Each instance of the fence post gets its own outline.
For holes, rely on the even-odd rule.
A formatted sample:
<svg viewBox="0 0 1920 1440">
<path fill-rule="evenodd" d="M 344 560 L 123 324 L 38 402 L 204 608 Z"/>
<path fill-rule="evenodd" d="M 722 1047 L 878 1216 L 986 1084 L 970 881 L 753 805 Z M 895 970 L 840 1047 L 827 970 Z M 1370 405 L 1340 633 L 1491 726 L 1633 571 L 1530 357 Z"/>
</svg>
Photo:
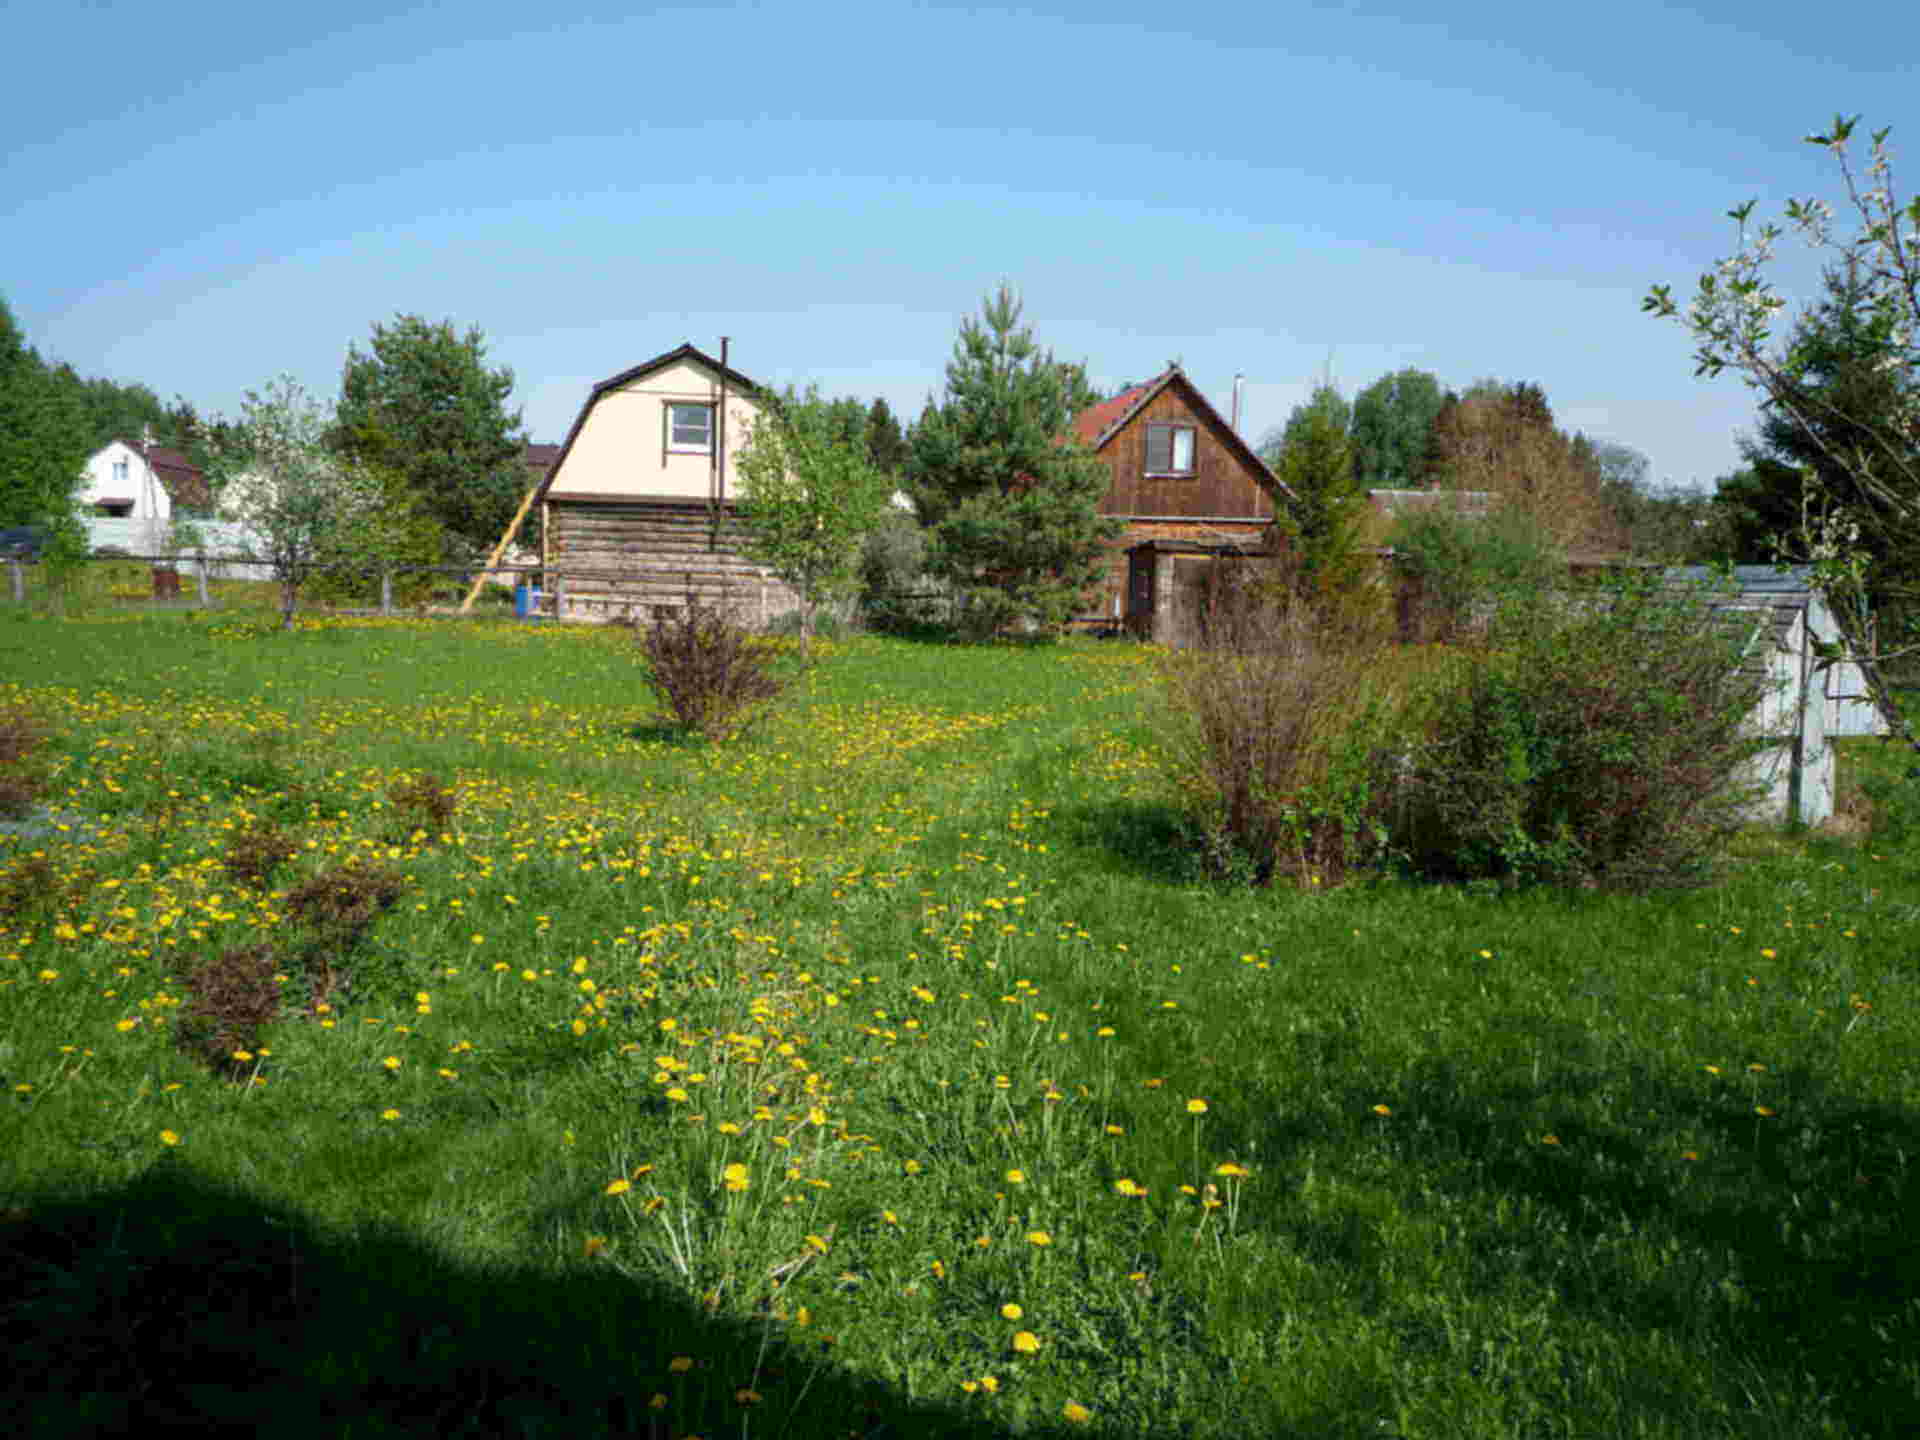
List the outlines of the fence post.
<svg viewBox="0 0 1920 1440">
<path fill-rule="evenodd" d="M 564 574 L 556 573 L 553 577 L 554 620 L 557 624 L 565 619 L 566 606 L 566 586 Z"/>
<path fill-rule="evenodd" d="M 380 579 L 380 612 L 383 617 L 390 617 L 392 613 L 392 571 L 388 569 L 382 569 Z"/>
<path fill-rule="evenodd" d="M 21 561 L 17 558 L 8 560 L 11 577 L 12 599 L 16 605 L 24 605 L 25 601 L 24 570 Z"/>
</svg>

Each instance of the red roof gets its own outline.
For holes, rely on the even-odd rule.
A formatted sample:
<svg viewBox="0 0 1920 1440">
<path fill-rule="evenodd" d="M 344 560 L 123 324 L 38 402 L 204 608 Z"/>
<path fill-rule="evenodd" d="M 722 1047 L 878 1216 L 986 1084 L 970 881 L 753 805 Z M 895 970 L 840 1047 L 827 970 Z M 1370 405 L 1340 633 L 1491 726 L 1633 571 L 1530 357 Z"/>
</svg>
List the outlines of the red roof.
<svg viewBox="0 0 1920 1440">
<path fill-rule="evenodd" d="M 155 445 L 133 446 L 145 459 L 174 504 L 189 507 L 204 507 L 211 504 L 211 493 L 203 473 L 186 454 L 178 450 Z"/>
<path fill-rule="evenodd" d="M 1157 381 L 1134 386 L 1111 399 L 1099 403 L 1080 413 L 1070 424 L 1075 435 L 1090 446 L 1097 446 L 1104 435 L 1143 399 L 1148 391 L 1156 385 Z"/>
</svg>

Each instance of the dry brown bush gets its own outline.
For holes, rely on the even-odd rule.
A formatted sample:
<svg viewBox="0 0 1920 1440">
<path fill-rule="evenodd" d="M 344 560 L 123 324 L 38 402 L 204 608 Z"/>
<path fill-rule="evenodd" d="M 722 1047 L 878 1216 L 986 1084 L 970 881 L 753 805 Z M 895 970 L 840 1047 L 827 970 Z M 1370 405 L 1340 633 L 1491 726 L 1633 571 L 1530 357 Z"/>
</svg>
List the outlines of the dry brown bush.
<svg viewBox="0 0 1920 1440">
<path fill-rule="evenodd" d="M 786 687 L 776 668 L 778 650 L 751 634 L 725 609 L 707 603 L 688 593 L 682 605 L 657 612 L 649 623 L 635 626 L 649 680 L 680 728 L 713 741 L 729 740 L 744 731 Z"/>
<path fill-rule="evenodd" d="M 1232 565 L 1216 567 L 1218 578 L 1204 604 L 1199 645 L 1166 658 L 1161 677 L 1174 717 L 1178 771 L 1215 866 L 1263 882 L 1283 874 L 1305 885 L 1336 885 L 1374 846 L 1379 731 L 1392 708 L 1387 626 L 1383 607 L 1369 603 L 1317 604 L 1270 571 Z"/>
</svg>

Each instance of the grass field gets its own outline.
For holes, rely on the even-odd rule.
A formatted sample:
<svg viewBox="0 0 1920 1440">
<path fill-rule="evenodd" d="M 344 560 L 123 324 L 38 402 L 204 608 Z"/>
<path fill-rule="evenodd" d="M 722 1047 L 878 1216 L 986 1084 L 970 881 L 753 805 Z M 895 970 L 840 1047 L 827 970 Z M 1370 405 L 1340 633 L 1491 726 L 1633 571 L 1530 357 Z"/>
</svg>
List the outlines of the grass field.
<svg viewBox="0 0 1920 1440">
<path fill-rule="evenodd" d="M 625 632 L 498 623 L 314 620 L 280 636 L 264 614 L 0 616 L 0 701 L 28 700 L 51 726 L 53 824 L 0 839 L 0 1425 L 27 1436 L 173 1425 L 307 1434 L 751 1436 L 1895 1436 L 1920 1412 L 1920 1021 L 1915 1018 L 1920 856 L 1910 845 L 1751 835 L 1714 888 L 1654 896 L 1471 892 L 1386 879 L 1319 894 L 1216 886 L 1184 846 L 1159 744 L 1150 651 L 1119 643 L 963 648 L 864 638 L 831 645 L 757 732 L 727 747 L 688 742 L 659 723 Z M 212 1067 L 185 1048 L 196 963 L 264 941 L 300 955 L 300 885 L 343 868 L 398 877 L 399 897 L 363 933 L 282 966 L 280 1018 Z M 249 847 L 278 834 L 298 847 L 263 883 L 247 882 Z M 1859 741 L 1856 767 L 1899 763 Z"/>
</svg>

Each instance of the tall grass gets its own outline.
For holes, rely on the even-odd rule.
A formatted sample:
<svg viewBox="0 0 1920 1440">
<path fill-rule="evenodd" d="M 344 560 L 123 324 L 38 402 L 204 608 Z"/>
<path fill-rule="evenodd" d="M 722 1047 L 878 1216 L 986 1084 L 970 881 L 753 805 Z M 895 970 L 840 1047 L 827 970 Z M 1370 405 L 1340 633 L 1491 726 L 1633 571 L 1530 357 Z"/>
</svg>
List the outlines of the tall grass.
<svg viewBox="0 0 1920 1440">
<path fill-rule="evenodd" d="M 45 716 L 60 831 L 0 840 L 0 882 L 42 866 L 23 906 L 0 921 L 0 1249 L 10 1412 L 27 1435 L 193 1423 L 332 1433 L 1366 1435 L 1897 1435 L 1920 1401 L 1914 1231 L 1915 869 L 1905 852 L 1762 836 L 1720 886 L 1656 898 L 1366 883 L 1324 894 L 1216 885 L 1185 844 L 1151 693 L 1155 655 L 1123 644 L 959 649 L 868 638 L 830 646 L 745 743 L 688 746 L 653 722 L 631 636 L 568 627 L 307 621 L 284 637 L 249 619 L 1 620 L 0 694 Z M 347 865 L 395 876 L 394 901 L 335 949 L 342 975 L 323 997 L 292 964 L 269 973 L 282 1001 L 228 1069 L 181 1048 L 198 965 L 254 944 L 297 955 L 316 933 L 293 901 Z"/>
</svg>

